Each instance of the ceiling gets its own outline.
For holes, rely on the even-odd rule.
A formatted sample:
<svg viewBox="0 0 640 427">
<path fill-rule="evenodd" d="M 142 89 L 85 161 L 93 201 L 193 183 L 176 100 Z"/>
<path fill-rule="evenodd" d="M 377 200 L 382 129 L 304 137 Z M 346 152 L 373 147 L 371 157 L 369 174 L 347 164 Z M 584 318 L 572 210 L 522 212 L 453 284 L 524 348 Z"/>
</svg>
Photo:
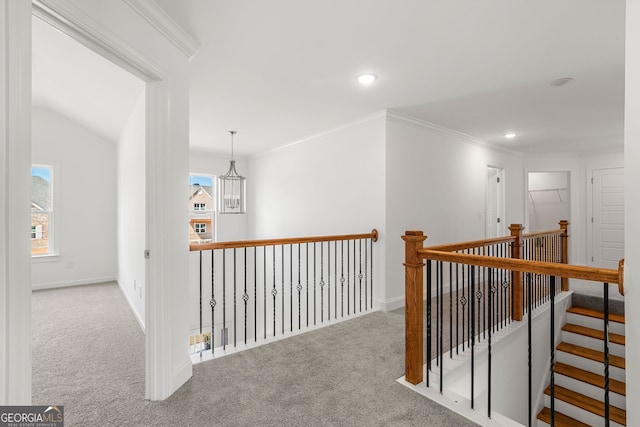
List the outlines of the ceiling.
<svg viewBox="0 0 640 427">
<path fill-rule="evenodd" d="M 235 149 L 239 155 L 251 155 L 282 146 L 388 109 L 461 132 L 494 145 L 525 152 L 580 152 L 623 147 L 625 1 L 579 0 L 483 0 L 394 0 L 327 0 L 322 2 L 238 0 L 156 0 L 157 3 L 203 46 L 190 64 L 190 141 L 192 148 L 217 152 L 229 152 L 228 130 L 236 130 Z M 34 25 L 34 103 L 45 105 L 107 134 L 118 134 L 141 89 L 121 70 L 109 73 L 104 63 L 91 69 L 79 50 L 63 46 L 61 41 L 44 34 Z M 365 88 L 355 80 L 362 72 L 374 72 L 379 79 Z M 549 85 L 554 79 L 572 77 L 570 84 L 558 87 Z M 519 134 L 512 140 L 504 139 L 506 131 Z M 52 77 L 58 94 L 50 96 Z M 103 89 L 103 93 L 88 92 Z"/>
</svg>

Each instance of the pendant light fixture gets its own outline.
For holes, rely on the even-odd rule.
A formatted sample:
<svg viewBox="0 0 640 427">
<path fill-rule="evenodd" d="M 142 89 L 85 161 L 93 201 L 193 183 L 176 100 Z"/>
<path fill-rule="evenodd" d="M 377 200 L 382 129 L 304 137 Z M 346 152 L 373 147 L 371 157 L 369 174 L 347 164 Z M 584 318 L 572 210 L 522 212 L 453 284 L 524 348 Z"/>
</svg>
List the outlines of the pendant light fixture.
<svg viewBox="0 0 640 427">
<path fill-rule="evenodd" d="M 219 214 L 242 214 L 246 213 L 246 195 L 245 191 L 246 181 L 245 177 L 238 174 L 235 167 L 235 163 L 233 147 L 234 137 L 237 131 L 229 131 L 231 138 L 231 152 L 230 167 L 226 174 L 219 176 L 218 180 L 219 188 Z"/>
</svg>

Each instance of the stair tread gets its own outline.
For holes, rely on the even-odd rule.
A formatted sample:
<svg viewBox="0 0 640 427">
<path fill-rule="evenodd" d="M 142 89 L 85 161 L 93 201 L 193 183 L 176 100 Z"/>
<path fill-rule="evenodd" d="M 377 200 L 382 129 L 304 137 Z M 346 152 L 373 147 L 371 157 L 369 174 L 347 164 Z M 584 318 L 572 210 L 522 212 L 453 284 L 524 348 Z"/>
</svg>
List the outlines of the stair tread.
<svg viewBox="0 0 640 427">
<path fill-rule="evenodd" d="M 563 342 L 557 345 L 557 350 L 566 352 L 598 362 L 604 363 L 604 352 L 599 351 L 569 343 Z M 625 369 L 626 363 L 624 357 L 609 354 L 609 365 L 622 369 Z"/>
<path fill-rule="evenodd" d="M 602 417 L 604 417 L 605 409 L 604 403 L 597 400 L 560 386 L 555 385 L 555 398 Z M 609 404 L 610 420 L 622 425 L 626 425 L 626 411 Z M 550 387 L 545 388 L 545 394 L 550 395 Z"/>
<path fill-rule="evenodd" d="M 570 307 L 566 311 L 576 314 L 595 318 L 604 319 L 604 313 L 600 311 L 595 310 L 582 307 Z M 609 313 L 609 321 L 625 324 L 625 319 L 624 315 Z"/>
<path fill-rule="evenodd" d="M 573 418 L 556 411 L 555 410 L 554 423 L 556 427 L 590 427 L 589 425 L 581 422 Z M 551 412 L 548 407 L 544 407 L 538 414 L 537 418 L 542 421 L 550 425 L 551 425 Z"/>
<path fill-rule="evenodd" d="M 554 371 L 559 374 L 587 383 L 600 388 L 604 389 L 604 383 L 605 381 L 604 376 L 569 365 L 559 362 L 555 362 Z M 626 385 L 624 382 L 609 378 L 610 391 L 626 397 Z"/>
<path fill-rule="evenodd" d="M 589 337 L 597 339 L 604 340 L 604 331 L 595 329 L 579 325 L 572 324 L 566 323 L 562 328 L 562 330 Z M 625 345 L 625 336 L 609 332 L 609 342 L 621 345 Z"/>
</svg>

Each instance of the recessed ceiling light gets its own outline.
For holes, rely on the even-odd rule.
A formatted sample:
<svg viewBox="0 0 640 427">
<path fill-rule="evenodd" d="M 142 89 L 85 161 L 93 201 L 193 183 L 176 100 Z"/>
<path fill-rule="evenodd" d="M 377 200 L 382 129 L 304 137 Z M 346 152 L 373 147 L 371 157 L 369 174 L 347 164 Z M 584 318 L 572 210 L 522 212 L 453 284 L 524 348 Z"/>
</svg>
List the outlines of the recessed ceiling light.
<svg viewBox="0 0 640 427">
<path fill-rule="evenodd" d="M 373 82 L 378 78 L 375 74 L 366 73 L 368 74 L 363 74 L 358 77 L 358 80 L 360 84 L 365 85 L 371 84 Z"/>
<path fill-rule="evenodd" d="M 508 139 L 512 139 L 516 137 L 518 135 L 515 133 L 507 133 L 503 136 Z"/>
<path fill-rule="evenodd" d="M 563 86 L 573 81 L 573 78 L 565 77 L 566 78 L 562 78 L 556 79 L 550 82 L 550 86 L 555 87 Z"/>
</svg>

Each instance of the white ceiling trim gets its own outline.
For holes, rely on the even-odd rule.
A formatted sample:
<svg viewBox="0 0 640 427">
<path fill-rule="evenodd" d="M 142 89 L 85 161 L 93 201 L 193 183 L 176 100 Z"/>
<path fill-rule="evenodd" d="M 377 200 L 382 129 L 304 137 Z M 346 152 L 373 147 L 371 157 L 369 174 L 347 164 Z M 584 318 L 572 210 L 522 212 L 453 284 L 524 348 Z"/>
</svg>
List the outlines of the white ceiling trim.
<svg viewBox="0 0 640 427">
<path fill-rule="evenodd" d="M 446 136 L 451 136 L 466 142 L 506 153 L 520 157 L 522 156 L 522 153 L 502 147 L 490 144 L 484 140 L 462 132 L 458 131 L 427 121 L 392 110 L 388 110 L 387 115 L 387 120 L 393 122 L 409 125 L 418 128 L 434 131 Z"/>
<path fill-rule="evenodd" d="M 166 38 L 188 57 L 190 62 L 200 50 L 201 46 L 198 42 L 177 23 L 161 8 L 152 0 L 125 0 L 123 1 L 148 22 Z"/>
<path fill-rule="evenodd" d="M 113 62 L 120 65 L 133 74 L 146 81 L 155 81 L 162 80 L 167 73 L 163 68 L 151 61 L 145 56 L 120 39 L 117 35 L 101 26 L 79 9 L 66 1 L 60 0 L 33 0 L 33 14 L 74 39 Z"/>
</svg>

